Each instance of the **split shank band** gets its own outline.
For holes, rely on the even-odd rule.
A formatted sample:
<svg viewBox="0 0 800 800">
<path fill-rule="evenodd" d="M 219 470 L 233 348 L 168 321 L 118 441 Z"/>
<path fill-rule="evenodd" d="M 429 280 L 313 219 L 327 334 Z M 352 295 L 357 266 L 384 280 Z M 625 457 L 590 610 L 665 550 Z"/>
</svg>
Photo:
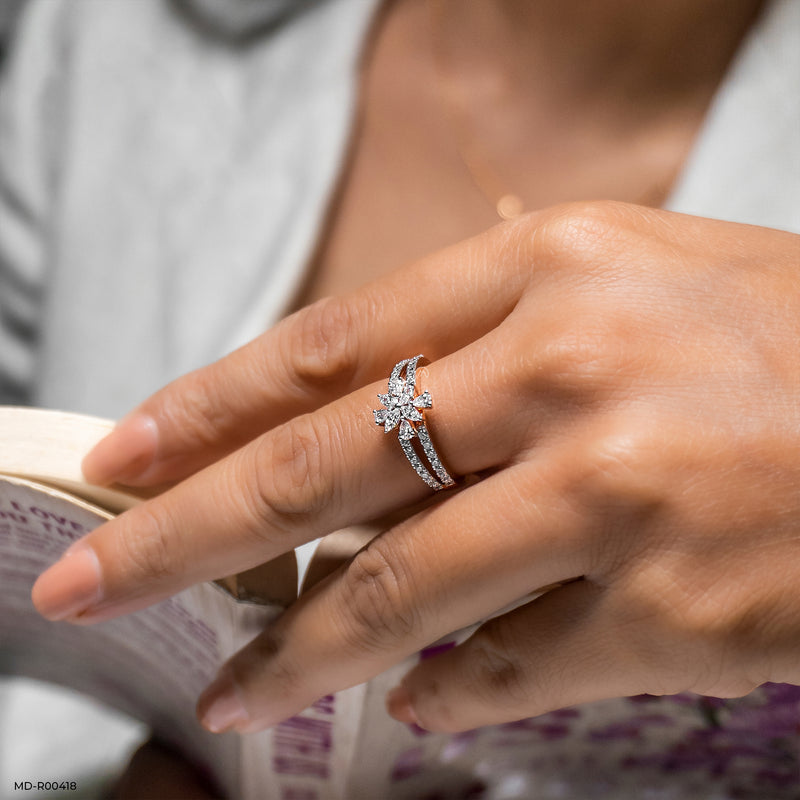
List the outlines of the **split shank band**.
<svg viewBox="0 0 800 800">
<path fill-rule="evenodd" d="M 400 444 L 411 466 L 428 486 L 437 491 L 454 485 L 454 481 L 444 467 L 431 441 L 424 419 L 423 411 L 432 407 L 432 397 L 428 390 L 416 396 L 416 369 L 420 360 L 425 360 L 421 354 L 412 358 L 402 360 L 396 364 L 389 378 L 387 393 L 377 395 L 384 407 L 373 411 L 376 425 L 382 425 L 387 434 L 397 426 Z M 416 437 L 421 448 L 421 453 L 413 445 Z"/>
</svg>

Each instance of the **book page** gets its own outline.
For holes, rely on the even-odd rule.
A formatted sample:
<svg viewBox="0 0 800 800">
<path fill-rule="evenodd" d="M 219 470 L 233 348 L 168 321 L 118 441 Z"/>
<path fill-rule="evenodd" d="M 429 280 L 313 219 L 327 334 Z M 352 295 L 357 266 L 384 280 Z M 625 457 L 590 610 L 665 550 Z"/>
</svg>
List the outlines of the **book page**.
<svg viewBox="0 0 800 800">
<path fill-rule="evenodd" d="M 360 796 L 416 798 L 421 785 L 448 784 L 453 772 L 433 770 L 446 737 L 425 735 L 391 719 L 385 711 L 383 695 L 415 661 L 415 657 L 369 683 L 318 699 L 310 708 L 264 732 L 241 737 L 236 734 L 214 735 L 205 732 L 196 720 L 194 710 L 197 697 L 226 658 L 256 636 L 281 609 L 236 601 L 214 584 L 199 585 L 157 605 L 119 619 L 84 627 L 46 621 L 33 608 L 29 595 L 36 577 L 59 557 L 68 546 L 111 516 L 106 512 L 59 491 L 18 478 L 0 475 L 0 672 L 31 677 L 78 690 L 145 722 L 161 737 L 175 744 L 200 768 L 212 774 L 231 800 L 294 800 L 343 800 Z"/>
<path fill-rule="evenodd" d="M 92 501 L 118 512 L 143 499 L 115 488 L 100 493 L 81 478 L 80 461 L 87 450 L 113 427 L 109 421 L 35 409 L 0 408 L 0 611 L 0 672 L 32 677 L 76 689 L 141 720 L 211 773 L 231 800 L 353 800 L 364 797 L 397 800 L 470 797 L 477 784 L 530 759 L 531 732 L 520 724 L 449 736 L 429 734 L 391 719 L 385 709 L 384 696 L 419 659 L 430 657 L 471 633 L 471 628 L 434 644 L 368 683 L 320 698 L 308 709 L 266 731 L 241 737 L 236 734 L 213 735 L 204 731 L 195 718 L 195 701 L 224 661 L 254 637 L 297 596 L 298 570 L 293 551 L 247 573 L 220 581 L 236 596 L 211 583 L 196 586 L 155 606 L 116 620 L 85 627 L 45 621 L 34 609 L 29 596 L 34 581 L 73 542 L 111 517 Z M 359 526 L 325 537 L 302 576 L 304 592 L 350 558 L 381 527 Z"/>
<path fill-rule="evenodd" d="M 34 580 L 74 541 L 109 518 L 108 514 L 61 492 L 17 478 L 0 475 L 0 673 L 27 676 L 62 685 L 87 694 L 149 724 L 158 735 L 181 749 L 200 767 L 214 775 L 231 798 L 240 797 L 241 738 L 235 735 L 215 736 L 204 731 L 195 718 L 195 700 L 234 648 L 237 604 L 215 584 L 198 585 L 155 606 L 115 620 L 84 627 L 46 621 L 35 610 L 29 597 Z M 278 609 L 261 606 L 248 610 L 252 629 L 263 625 Z"/>
<path fill-rule="evenodd" d="M 113 430 L 113 421 L 90 416 L 44 409 L 7 406 L 0 406 L 0 473 L 21 477 L 59 489 L 117 514 L 159 492 L 159 489 L 141 489 L 120 486 L 100 487 L 88 484 L 82 475 L 81 460 L 96 444 Z"/>
</svg>

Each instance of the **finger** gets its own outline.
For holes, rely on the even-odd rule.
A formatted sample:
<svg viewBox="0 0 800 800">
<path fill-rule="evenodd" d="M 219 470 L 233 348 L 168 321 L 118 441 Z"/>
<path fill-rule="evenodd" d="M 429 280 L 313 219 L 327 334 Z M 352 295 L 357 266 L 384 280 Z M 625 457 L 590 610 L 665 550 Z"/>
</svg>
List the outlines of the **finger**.
<svg viewBox="0 0 800 800">
<path fill-rule="evenodd" d="M 489 478 L 373 540 L 348 564 L 302 597 L 277 623 L 233 658 L 201 699 L 200 712 L 210 730 L 221 730 L 234 724 L 241 730 L 257 730 L 289 717 L 321 696 L 367 680 L 448 633 L 486 617 L 544 585 L 581 573 L 585 520 L 565 507 L 556 467 L 530 474 L 530 465 L 520 465 Z M 518 502 L 520 485 L 536 499 L 524 504 Z M 239 703 L 238 721 L 231 711 L 234 701 Z"/>
<path fill-rule="evenodd" d="M 48 619 L 94 622 L 144 607 L 193 584 L 239 572 L 266 561 L 322 534 L 387 514 L 430 495 L 430 491 L 409 465 L 394 430 L 387 437 L 372 417 L 378 393 L 386 390 L 386 382 L 357 391 L 312 414 L 296 417 L 158 497 L 134 509 L 87 535 L 37 581 L 33 591 L 33 603 Z M 433 407 L 424 413 L 436 446 L 453 474 L 469 473 L 493 467 L 513 454 L 523 438 L 513 421 L 494 428 L 471 409 L 485 407 L 484 392 L 510 409 L 523 402 L 514 392 L 513 380 L 501 377 L 494 381 L 495 367 L 489 351 L 479 346 L 474 354 L 465 350 L 426 368 L 419 375 L 418 390 L 431 388 Z"/>
<path fill-rule="evenodd" d="M 605 698 L 639 694 L 651 690 L 655 682 L 642 677 L 641 663 L 632 657 L 629 645 L 621 640 L 604 603 L 606 589 L 583 579 L 558 588 L 524 606 L 486 623 L 464 643 L 420 664 L 408 673 L 398 688 L 389 693 L 387 706 L 393 717 L 431 731 L 459 731 L 531 717 L 571 705 Z"/>
<path fill-rule="evenodd" d="M 399 358 L 423 351 L 432 361 L 456 350 L 496 327 L 515 305 L 529 272 L 523 246 L 528 228 L 517 223 L 503 225 L 389 275 L 347 296 L 325 299 L 290 316 L 267 333 L 219 361 L 176 380 L 144 402 L 87 456 L 82 467 L 88 480 L 101 484 L 120 482 L 136 485 L 152 485 L 179 480 L 220 458 L 261 433 L 297 415 L 312 410 L 384 376 Z M 503 281 L 497 281 L 498 263 L 507 271 Z"/>
<path fill-rule="evenodd" d="M 125 772 L 111 791 L 110 800 L 164 800 L 164 798 L 180 798 L 184 800 L 219 800 L 223 796 L 214 785 L 209 776 L 202 774 L 180 755 L 161 743 L 151 739 L 140 747 L 134 754 Z"/>
</svg>

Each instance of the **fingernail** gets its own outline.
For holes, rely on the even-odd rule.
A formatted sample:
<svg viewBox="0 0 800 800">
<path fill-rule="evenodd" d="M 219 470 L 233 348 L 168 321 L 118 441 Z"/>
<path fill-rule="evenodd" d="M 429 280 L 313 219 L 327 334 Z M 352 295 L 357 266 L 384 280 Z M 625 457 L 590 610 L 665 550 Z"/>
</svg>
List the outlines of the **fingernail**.
<svg viewBox="0 0 800 800">
<path fill-rule="evenodd" d="M 213 733 L 221 733 L 236 727 L 245 725 L 250 722 L 249 717 L 239 697 L 235 686 L 227 670 L 223 670 L 220 674 L 205 690 L 198 701 L 198 716 L 203 727 Z"/>
<path fill-rule="evenodd" d="M 92 484 L 105 485 L 116 482 L 124 483 L 136 480 L 149 468 L 155 459 L 158 437 L 156 422 L 148 415 L 132 413 L 120 421 L 111 433 L 98 443 L 83 460 L 82 469 L 85 477 Z"/>
<path fill-rule="evenodd" d="M 39 613 L 47 619 L 53 621 L 62 620 L 85 611 L 100 600 L 101 592 L 101 566 L 94 551 L 87 545 L 77 542 L 65 553 L 63 557 L 40 576 L 34 585 L 32 592 L 32 600 Z"/>
<path fill-rule="evenodd" d="M 411 697 L 409 692 L 402 686 L 397 686 L 388 692 L 386 698 L 386 704 L 388 713 L 394 718 L 401 722 L 409 724 L 419 725 L 419 721 L 411 703 Z"/>
</svg>

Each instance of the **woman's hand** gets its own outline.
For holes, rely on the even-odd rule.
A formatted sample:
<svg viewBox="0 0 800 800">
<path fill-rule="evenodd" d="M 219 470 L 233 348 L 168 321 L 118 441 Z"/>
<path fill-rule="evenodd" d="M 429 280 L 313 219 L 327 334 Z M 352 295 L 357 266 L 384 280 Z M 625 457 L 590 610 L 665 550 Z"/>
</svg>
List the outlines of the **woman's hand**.
<svg viewBox="0 0 800 800">
<path fill-rule="evenodd" d="M 155 739 L 151 739 L 137 749 L 123 774 L 109 793 L 108 800 L 165 800 L 169 798 L 180 798 L 180 800 L 220 800 L 222 796 L 206 777 L 197 770 L 181 755 Z"/>
<path fill-rule="evenodd" d="M 721 696 L 742 695 L 764 681 L 800 681 L 800 236 L 614 203 L 561 206 L 505 224 L 347 295 L 305 308 L 233 355 L 173 383 L 146 401 L 84 463 L 92 480 L 150 484 L 187 480 L 90 534 L 36 583 L 33 599 L 44 616 L 87 624 L 149 605 L 191 584 L 244 570 L 327 532 L 410 505 L 432 493 L 409 466 L 396 438 L 375 427 L 372 414 L 393 364 L 421 352 L 433 360 L 417 381 L 435 400 L 425 417 L 435 445 L 451 473 L 482 478 L 380 535 L 230 661 L 200 701 L 201 716 L 210 729 L 256 730 L 277 723 L 325 694 L 363 681 L 447 633 L 482 619 L 541 586 L 581 577 L 483 625 L 466 643 L 415 668 L 389 699 L 392 714 L 430 729 L 452 731 L 539 714 L 555 708 L 603 697 L 688 690 Z"/>
</svg>

